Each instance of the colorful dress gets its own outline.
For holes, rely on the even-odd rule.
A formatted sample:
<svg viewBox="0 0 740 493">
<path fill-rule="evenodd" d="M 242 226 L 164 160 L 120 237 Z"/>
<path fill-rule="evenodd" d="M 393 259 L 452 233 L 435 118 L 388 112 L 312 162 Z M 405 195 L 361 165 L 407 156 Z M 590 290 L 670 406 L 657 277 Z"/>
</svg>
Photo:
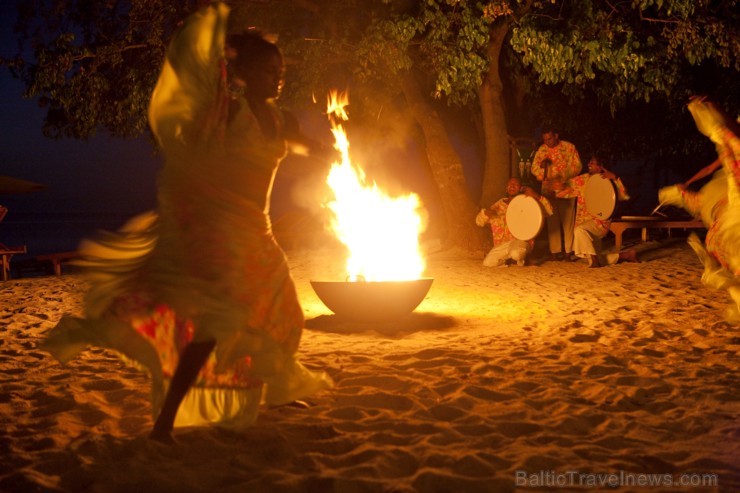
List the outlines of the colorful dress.
<svg viewBox="0 0 740 493">
<path fill-rule="evenodd" d="M 177 412 L 175 427 L 212 423 L 239 428 L 254 423 L 260 403 L 278 404 L 289 402 L 332 385 L 326 374 L 310 372 L 295 357 L 305 320 L 283 253 L 272 236 L 267 210 L 272 180 L 287 147 L 283 138 L 267 139 L 243 98 L 230 106 L 225 86 L 223 58 L 228 7 L 220 5 L 207 8 L 189 17 L 171 43 L 164 66 L 150 103 L 149 120 L 167 159 L 159 179 L 158 211 L 134 218 L 118 232 L 82 242 L 80 251 L 91 282 L 85 305 L 85 318 L 64 317 L 44 342 L 44 347 L 64 363 L 91 344 L 115 349 L 128 361 L 146 369 L 152 377 L 153 415 L 157 416 L 169 381 L 177 367 L 180 355 L 188 342 L 216 340 L 214 350 Z M 272 112 L 278 123 L 282 114 L 273 104 Z"/>
<path fill-rule="evenodd" d="M 689 243 L 704 264 L 703 283 L 709 287 L 726 291 L 730 296 L 732 301 L 726 313 L 726 319 L 732 323 L 740 323 L 740 138 L 727 126 L 722 115 L 718 114 L 712 107 L 697 99 L 689 104 L 689 109 L 700 131 L 706 135 L 716 144 L 719 157 L 723 168 L 714 173 L 712 179 L 697 192 L 681 190 L 676 186 L 667 187 L 659 190 L 659 201 L 683 207 L 695 217 L 700 218 L 707 228 L 707 234 L 704 243 L 693 233 L 689 238 Z"/>
</svg>

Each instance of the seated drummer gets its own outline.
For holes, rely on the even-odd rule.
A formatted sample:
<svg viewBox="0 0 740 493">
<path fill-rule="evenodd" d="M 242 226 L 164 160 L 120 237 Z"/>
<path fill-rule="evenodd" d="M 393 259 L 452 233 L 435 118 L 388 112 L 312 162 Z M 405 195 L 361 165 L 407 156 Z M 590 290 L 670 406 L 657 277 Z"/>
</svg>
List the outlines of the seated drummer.
<svg viewBox="0 0 740 493">
<path fill-rule="evenodd" d="M 547 199 L 536 192 L 530 187 L 524 186 L 519 178 L 514 177 L 509 179 L 506 189 L 507 197 L 500 199 L 487 209 L 481 209 L 476 218 L 476 224 L 481 227 L 490 224 L 493 237 L 493 247 L 483 260 L 483 265 L 488 267 L 501 266 L 506 266 L 509 258 L 521 266 L 525 265 L 527 255 L 533 250 L 534 240 L 525 241 L 515 238 L 510 231 L 506 223 L 506 212 L 512 199 L 522 193 L 538 200 L 547 215 L 551 215 L 553 211 L 551 204 Z"/>
<path fill-rule="evenodd" d="M 575 255 L 580 258 L 584 258 L 588 260 L 589 267 L 598 267 L 614 264 L 620 261 L 636 262 L 636 251 L 632 249 L 617 253 L 603 254 L 596 249 L 595 242 L 605 237 L 609 231 L 611 222 L 609 218 L 603 219 L 591 214 L 587 209 L 583 192 L 589 179 L 594 175 L 599 174 L 603 177 L 612 181 L 616 187 L 617 193 L 617 200 L 624 201 L 630 198 L 620 178 L 614 173 L 603 167 L 601 159 L 594 154 L 588 162 L 588 172 L 577 176 L 569 180 L 562 186 L 557 186 L 556 196 L 564 198 L 577 198 L 577 205 L 574 232 L 574 241 L 573 246 Z"/>
</svg>

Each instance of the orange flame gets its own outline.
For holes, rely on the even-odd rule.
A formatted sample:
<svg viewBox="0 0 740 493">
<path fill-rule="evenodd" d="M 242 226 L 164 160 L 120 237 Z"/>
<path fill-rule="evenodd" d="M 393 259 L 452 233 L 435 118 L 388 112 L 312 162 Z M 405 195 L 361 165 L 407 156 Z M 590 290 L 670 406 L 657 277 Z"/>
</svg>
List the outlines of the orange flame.
<svg viewBox="0 0 740 493">
<path fill-rule="evenodd" d="M 349 152 L 349 141 L 341 123 L 348 120 L 346 109 L 348 102 L 347 94 L 332 91 L 328 97 L 327 111 L 335 141 L 334 147 L 341 153 L 341 161 L 333 164 L 327 180 L 335 198 L 325 205 L 332 211 L 331 229 L 340 241 L 348 248 L 347 271 L 348 279 L 354 281 L 361 279 L 368 281 L 398 281 L 418 279 L 424 273 L 425 263 L 419 247 L 419 236 L 425 227 L 420 215 L 422 205 L 418 195 L 412 193 L 391 198 L 374 183 L 368 184 L 363 170 L 351 162 Z"/>
</svg>

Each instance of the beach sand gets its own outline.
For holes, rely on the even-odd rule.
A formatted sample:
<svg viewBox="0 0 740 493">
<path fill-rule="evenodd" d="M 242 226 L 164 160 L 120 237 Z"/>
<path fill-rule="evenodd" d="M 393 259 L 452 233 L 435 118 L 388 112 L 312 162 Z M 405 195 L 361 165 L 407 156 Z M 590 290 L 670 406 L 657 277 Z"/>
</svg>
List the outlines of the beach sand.
<svg viewBox="0 0 740 493">
<path fill-rule="evenodd" d="M 538 267 L 483 268 L 479 259 L 440 254 L 430 257 L 427 275 L 435 279 L 428 295 L 414 313 L 394 322 L 354 323 L 338 321 L 312 291 L 309 280 L 336 280 L 336 254 L 318 249 L 288 253 L 308 322 L 299 354 L 309 368 L 327 370 L 336 387 L 310 397 L 307 408 L 285 406 L 264 410 L 255 426 L 239 433 L 213 427 L 176 430 L 177 447 L 167 447 L 145 439 L 151 425 L 148 376 L 123 365 L 113 353 L 93 348 L 64 367 L 36 346 L 64 313 L 79 314 L 85 284 L 78 275 L 11 280 L 0 285 L 0 491 L 13 492 L 431 492 L 562 491 L 740 491 L 740 421 L 738 357 L 740 329 L 722 321 L 725 295 L 702 287 L 700 262 L 682 240 L 643 253 L 643 262 L 589 270 L 581 263 L 547 262 Z M 631 485 L 621 488 L 601 488 L 598 480 Z M 693 481 L 694 487 L 670 486 L 667 481 Z M 639 487 L 640 481 L 660 481 L 663 486 Z"/>
</svg>

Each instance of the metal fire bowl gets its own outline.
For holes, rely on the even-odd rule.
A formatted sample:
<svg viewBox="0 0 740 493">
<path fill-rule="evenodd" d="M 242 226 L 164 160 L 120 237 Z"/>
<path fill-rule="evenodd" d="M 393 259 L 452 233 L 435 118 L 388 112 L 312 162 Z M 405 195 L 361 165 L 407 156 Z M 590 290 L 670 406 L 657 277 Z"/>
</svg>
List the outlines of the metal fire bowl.
<svg viewBox="0 0 740 493">
<path fill-rule="evenodd" d="M 311 281 L 312 286 L 317 295 L 326 306 L 339 317 L 354 321 L 383 321 L 393 319 L 410 313 L 423 301 L 433 282 L 433 278 L 424 278 L 410 281 L 351 282 Z"/>
</svg>

